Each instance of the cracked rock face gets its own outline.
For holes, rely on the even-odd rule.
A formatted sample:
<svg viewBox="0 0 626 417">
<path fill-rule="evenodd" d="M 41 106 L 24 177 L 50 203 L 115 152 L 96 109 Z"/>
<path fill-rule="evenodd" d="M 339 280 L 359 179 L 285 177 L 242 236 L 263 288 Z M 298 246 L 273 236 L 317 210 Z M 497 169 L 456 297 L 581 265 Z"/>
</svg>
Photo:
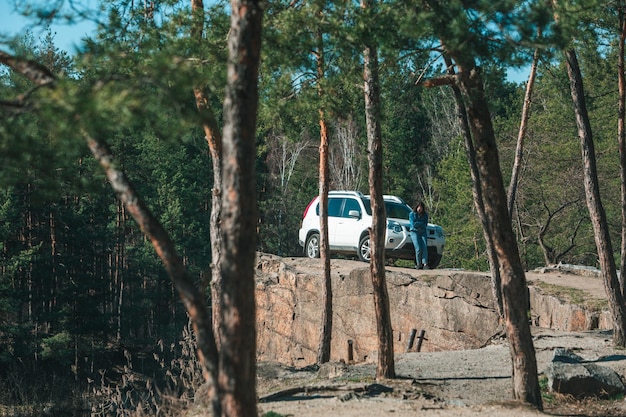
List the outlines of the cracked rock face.
<svg viewBox="0 0 626 417">
<path fill-rule="evenodd" d="M 458 271 L 435 270 L 424 272 L 394 268 L 386 271 L 386 276 L 394 338 L 395 352 L 415 351 L 419 343 L 422 352 L 449 350 L 472 349 L 486 345 L 493 339 L 503 335 L 491 287 L 490 277 L 486 274 Z M 257 303 L 257 348 L 259 360 L 275 361 L 294 366 L 304 366 L 315 362 L 321 324 L 323 302 L 322 298 L 323 278 L 319 260 L 303 258 L 284 258 L 260 254 L 257 263 L 256 299 Z M 360 362 L 375 360 L 377 346 L 376 327 L 370 274 L 368 265 L 360 262 L 332 259 L 331 274 L 333 298 L 333 326 L 331 360 Z M 423 329 L 425 338 L 420 341 L 419 336 Z M 411 344 L 411 335 L 416 336 Z"/>
<path fill-rule="evenodd" d="M 546 376 L 548 380 L 548 387 L 551 391 L 571 395 L 577 398 L 592 396 L 602 398 L 606 398 L 615 395 L 624 393 L 625 386 L 620 377 L 615 371 L 610 368 L 600 365 L 596 362 L 610 361 L 619 359 L 615 357 L 601 358 L 590 361 L 586 361 L 581 357 L 566 349 L 555 349 L 553 360 L 545 371 Z"/>
</svg>

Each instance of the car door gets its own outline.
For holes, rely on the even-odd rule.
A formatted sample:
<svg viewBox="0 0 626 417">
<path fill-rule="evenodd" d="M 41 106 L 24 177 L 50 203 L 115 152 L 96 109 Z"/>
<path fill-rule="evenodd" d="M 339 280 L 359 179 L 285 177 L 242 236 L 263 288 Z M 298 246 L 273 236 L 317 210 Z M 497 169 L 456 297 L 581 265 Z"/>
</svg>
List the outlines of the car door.
<svg viewBox="0 0 626 417">
<path fill-rule="evenodd" d="M 344 204 L 344 198 L 338 197 L 329 197 L 328 208 L 328 221 L 329 241 L 329 245 L 331 249 L 337 249 L 338 247 L 336 240 L 336 233 L 339 226 L 339 222 L 341 221 L 341 216 L 342 208 Z"/>
<path fill-rule="evenodd" d="M 344 199 L 344 202 L 340 216 L 337 220 L 335 235 L 335 242 L 337 246 L 345 249 L 358 247 L 358 242 L 362 228 L 361 226 L 363 215 L 361 207 L 357 199 L 348 197 Z M 355 212 L 359 215 L 354 217 Z M 349 215 L 352 211 L 353 216 Z"/>
</svg>

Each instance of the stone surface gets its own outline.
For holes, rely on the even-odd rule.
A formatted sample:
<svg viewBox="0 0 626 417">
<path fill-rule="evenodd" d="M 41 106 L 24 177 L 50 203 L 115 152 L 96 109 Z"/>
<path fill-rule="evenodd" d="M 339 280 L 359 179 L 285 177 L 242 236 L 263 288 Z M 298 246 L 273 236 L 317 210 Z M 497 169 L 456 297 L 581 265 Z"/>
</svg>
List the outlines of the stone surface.
<svg viewBox="0 0 626 417">
<path fill-rule="evenodd" d="M 412 329 L 418 334 L 425 329 L 425 339 L 421 345 L 421 352 L 478 348 L 503 333 L 495 310 L 490 281 L 486 275 L 455 271 L 434 271 L 417 277 L 403 272 L 387 271 L 386 276 L 394 337 L 395 352 L 406 352 Z M 258 260 L 256 289 L 257 309 L 257 340 L 259 360 L 277 361 L 295 366 L 303 366 L 315 362 L 319 340 L 322 306 L 321 294 L 322 278 L 319 272 L 319 261 L 300 258 L 294 264 L 277 256 L 260 255 Z M 349 361 L 349 340 L 352 347 L 352 358 L 354 362 L 374 360 L 377 349 L 376 324 L 369 267 L 364 263 L 354 262 L 348 267 L 331 267 L 333 298 L 333 327 L 331 359 Z M 412 347 L 413 352 L 417 344 L 416 340 Z"/>
<path fill-rule="evenodd" d="M 440 269 L 424 271 L 397 267 L 387 267 L 386 272 L 395 349 L 396 353 L 406 352 L 412 330 L 418 335 L 424 329 L 425 337 L 421 344 L 421 352 L 430 352 L 479 348 L 504 335 L 495 307 L 490 277 L 487 273 Z M 304 258 L 282 258 L 274 255 L 258 254 L 256 280 L 258 360 L 276 361 L 299 368 L 316 362 L 323 303 L 321 297 L 323 285 L 320 260 Z M 338 259 L 331 259 L 331 272 L 333 299 L 333 325 L 331 360 L 357 363 L 375 361 L 377 349 L 376 323 L 369 266 L 363 262 Z M 584 331 L 598 329 L 612 329 L 609 311 L 595 311 L 548 294 L 533 283 L 538 278 L 559 285 L 576 285 L 584 288 L 591 282 L 596 289 L 599 278 L 575 275 L 558 270 L 528 272 L 532 325 L 566 331 Z M 414 352 L 419 341 L 415 340 L 409 350 Z M 589 298 L 603 297 L 596 291 Z"/>
<path fill-rule="evenodd" d="M 600 311 L 586 308 L 555 296 L 546 294 L 545 291 L 538 287 L 529 285 L 529 293 L 531 308 L 531 316 L 533 325 L 557 330 L 570 331 L 581 331 L 598 329 L 603 330 L 607 330 L 612 329 L 612 323 L 610 313 L 607 309 Z M 567 285 L 565 281 L 563 285 Z"/>
<path fill-rule="evenodd" d="M 551 391 L 572 396 L 578 398 L 591 396 L 605 398 L 624 393 L 624 385 L 620 377 L 613 369 L 596 364 L 597 361 L 587 362 L 581 357 L 566 349 L 556 349 L 553 360 L 545 370 L 545 374 L 548 379 L 548 387 Z"/>
</svg>

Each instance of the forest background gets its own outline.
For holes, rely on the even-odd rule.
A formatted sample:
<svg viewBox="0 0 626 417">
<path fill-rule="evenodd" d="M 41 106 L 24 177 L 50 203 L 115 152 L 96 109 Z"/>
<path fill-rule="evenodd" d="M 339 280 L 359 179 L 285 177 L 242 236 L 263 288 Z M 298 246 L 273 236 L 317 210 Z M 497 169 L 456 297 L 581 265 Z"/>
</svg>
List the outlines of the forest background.
<svg viewBox="0 0 626 417">
<path fill-rule="evenodd" d="M 77 128 L 76 117 L 105 133 L 118 163 L 171 236 L 197 285 L 207 287 L 211 266 L 210 222 L 213 175 L 211 160 L 192 94 L 195 80 L 201 78 L 209 85 L 213 107 L 220 110 L 226 76 L 226 38 L 229 27 L 228 5 L 218 2 L 206 7 L 205 42 L 200 46 L 189 40 L 190 14 L 187 4 L 174 1 L 138 4 L 121 1 L 102 1 L 97 11 L 71 8 L 63 14 L 24 8 L 37 21 L 68 17 L 96 19 L 99 30 L 72 56 L 56 47 L 51 31 L 46 38 L 4 36 L 1 42 L 14 53 L 43 64 L 57 75 L 71 95 L 61 98 L 33 87 L 24 77 L 9 70 L 0 71 L 0 97 L 3 101 L 0 133 L 0 365 L 7 376 L 0 381 L 1 403 L 21 403 L 66 395 L 68 390 L 91 389 L 110 363 L 154 363 L 154 372 L 185 373 L 184 357 L 192 363 L 187 316 L 155 251 L 119 202 Z M 427 25 L 412 2 L 381 3 L 375 19 L 352 4 L 277 2 L 267 3 L 260 74 L 256 166 L 259 213 L 257 250 L 284 256 L 303 256 L 297 235 L 303 209 L 319 191 L 319 107 L 324 108 L 330 128 L 331 189 L 368 190 L 361 47 L 365 31 L 379 41 L 384 193 L 400 196 L 410 203 L 425 200 L 432 220 L 444 227 L 446 246 L 440 267 L 485 270 L 489 267 L 481 225 L 474 210 L 470 173 L 452 92 L 449 87 L 425 88 L 422 81 L 445 73 L 438 41 L 428 36 Z M 581 155 L 566 69 L 553 44 L 525 41 L 523 35 L 535 29 L 535 22 L 498 16 L 493 12 L 500 27 L 483 26 L 498 46 L 484 55 L 481 63 L 505 181 L 511 176 L 526 85 L 506 81 L 509 68 L 529 65 L 536 48 L 540 54 L 513 219 L 522 261 L 527 269 L 559 262 L 597 266 L 598 258 L 583 187 Z M 572 8 L 582 29 L 576 39 L 594 135 L 601 190 L 613 241 L 620 242 L 621 210 L 617 129 L 619 24 L 616 5 L 589 1 Z M 14 97 L 30 98 L 30 111 L 9 105 Z M 317 60 L 323 53 L 325 65 L 322 75 L 318 72 Z M 75 384 L 53 384 L 57 377 Z M 320 84 L 328 94 L 319 97 Z"/>
</svg>

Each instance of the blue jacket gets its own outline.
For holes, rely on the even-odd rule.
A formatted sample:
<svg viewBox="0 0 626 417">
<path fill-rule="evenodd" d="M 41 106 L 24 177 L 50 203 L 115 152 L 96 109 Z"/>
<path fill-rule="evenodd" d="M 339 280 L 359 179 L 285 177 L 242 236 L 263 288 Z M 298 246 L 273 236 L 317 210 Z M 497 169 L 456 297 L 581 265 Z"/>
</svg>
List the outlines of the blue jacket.
<svg viewBox="0 0 626 417">
<path fill-rule="evenodd" d="M 424 211 L 421 216 L 417 212 L 413 211 L 409 214 L 410 226 L 410 231 L 414 231 L 421 234 L 425 234 L 427 229 L 428 221 L 428 214 Z"/>
</svg>

